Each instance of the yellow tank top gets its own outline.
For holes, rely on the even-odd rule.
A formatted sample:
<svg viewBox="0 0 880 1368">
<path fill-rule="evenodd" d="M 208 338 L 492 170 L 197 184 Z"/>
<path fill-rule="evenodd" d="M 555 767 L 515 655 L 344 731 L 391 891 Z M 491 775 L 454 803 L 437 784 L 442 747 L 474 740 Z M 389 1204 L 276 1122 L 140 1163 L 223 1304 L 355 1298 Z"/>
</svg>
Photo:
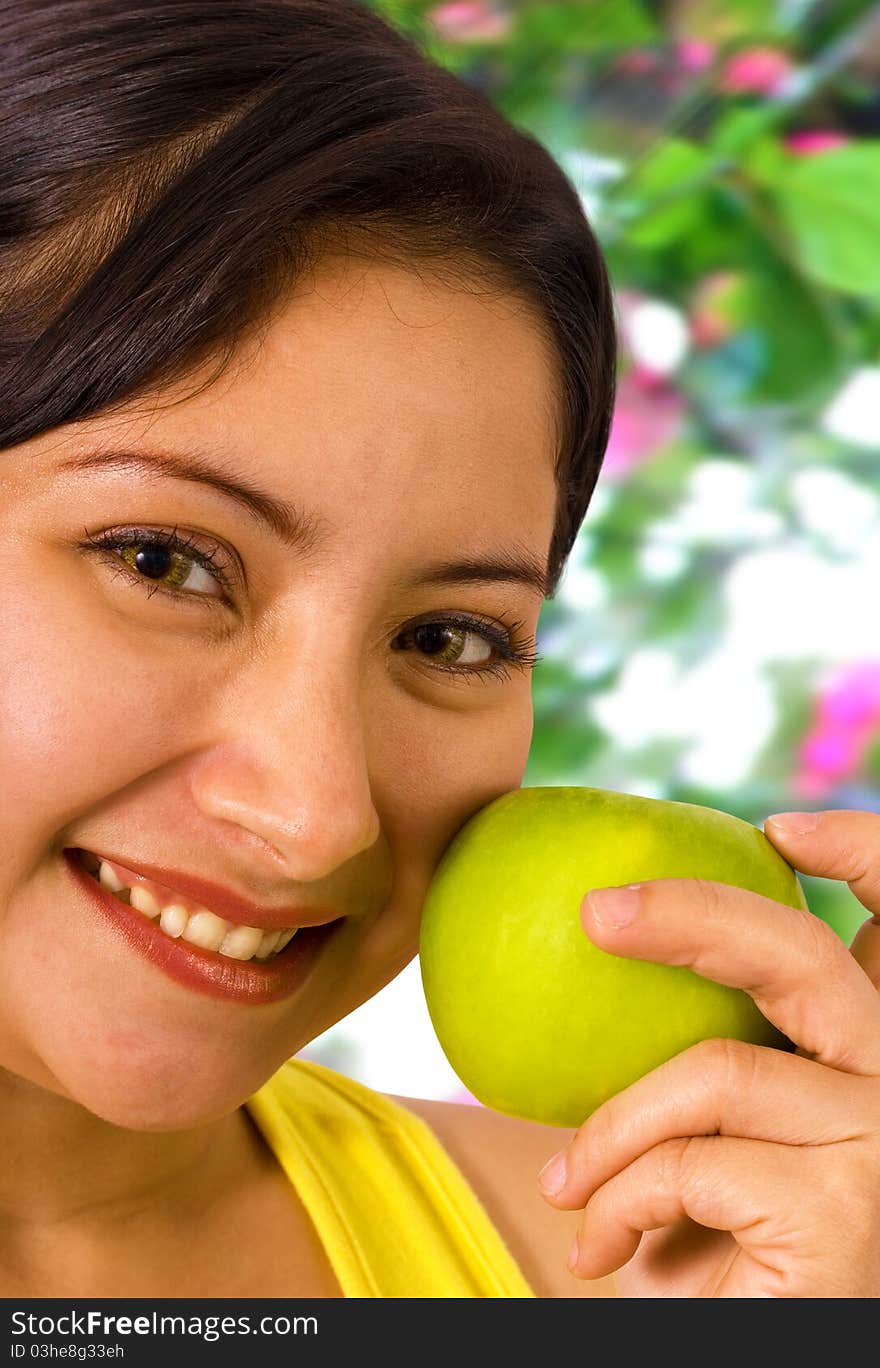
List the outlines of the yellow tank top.
<svg viewBox="0 0 880 1368">
<path fill-rule="evenodd" d="M 389 1098 L 317 1062 L 296 1057 L 287 1061 L 245 1105 L 288 1177 L 311 1218 L 345 1297 L 535 1297 L 482 1203 L 425 1121 Z"/>
</svg>

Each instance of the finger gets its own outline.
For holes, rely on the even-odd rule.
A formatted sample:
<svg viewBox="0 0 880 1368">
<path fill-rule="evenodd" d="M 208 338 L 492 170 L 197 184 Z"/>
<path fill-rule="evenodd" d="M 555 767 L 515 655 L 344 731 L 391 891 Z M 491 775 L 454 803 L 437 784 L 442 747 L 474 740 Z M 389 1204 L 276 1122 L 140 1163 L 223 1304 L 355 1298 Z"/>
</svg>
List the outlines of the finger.
<svg viewBox="0 0 880 1368">
<path fill-rule="evenodd" d="M 880 989 L 880 921 L 872 917 L 859 928 L 850 946 L 850 952 L 871 981 L 876 989 Z"/>
<path fill-rule="evenodd" d="M 876 918 L 861 927 L 851 946 L 851 952 L 875 986 L 880 987 L 880 829 L 880 814 L 856 810 L 833 809 L 812 813 L 791 813 L 775 814 L 764 821 L 764 833 L 792 866 L 804 873 L 846 882 L 857 898 Z"/>
<path fill-rule="evenodd" d="M 880 998 L 865 973 L 833 930 L 811 913 L 731 885 L 698 879 L 666 878 L 620 889 L 591 890 L 581 905 L 581 923 L 592 941 L 611 954 L 687 967 L 704 978 L 748 992 L 761 1012 L 797 1045 L 823 1063 L 853 1073 L 880 1075 Z M 628 920 L 621 916 L 618 904 L 621 892 L 627 901 Z"/>
<path fill-rule="evenodd" d="M 846 882 L 859 901 L 873 914 L 880 915 L 880 814 L 859 810 L 831 809 L 814 813 L 787 813 L 768 816 L 764 823 L 764 834 L 795 869 L 807 874 Z M 806 819 L 815 819 L 815 825 L 809 830 L 797 830 L 809 824 Z M 784 819 L 790 819 L 792 825 L 786 825 Z"/>
<path fill-rule="evenodd" d="M 780 1195 L 796 1190 L 810 1189 L 810 1176 L 797 1152 L 769 1143 L 715 1136 L 670 1140 L 649 1151 L 603 1185 L 587 1203 L 579 1228 L 577 1261 L 569 1265 L 575 1275 L 592 1278 L 608 1275 L 630 1260 L 636 1251 L 643 1233 L 669 1226 L 684 1216 L 709 1229 L 730 1231 L 744 1249 L 772 1242 L 787 1233 L 779 1227 L 786 1219 L 778 1215 Z M 805 1215 L 801 1202 L 798 1219 L 803 1223 Z"/>
<path fill-rule="evenodd" d="M 880 1098 L 875 1080 L 842 1073 L 796 1055 L 735 1040 L 711 1039 L 687 1049 L 605 1102 L 581 1125 L 563 1150 L 565 1182 L 555 1193 L 543 1193 L 552 1204 L 562 1209 L 582 1208 L 602 1185 L 649 1150 L 671 1139 L 718 1134 L 797 1146 L 814 1146 L 860 1138 L 880 1131 Z"/>
</svg>

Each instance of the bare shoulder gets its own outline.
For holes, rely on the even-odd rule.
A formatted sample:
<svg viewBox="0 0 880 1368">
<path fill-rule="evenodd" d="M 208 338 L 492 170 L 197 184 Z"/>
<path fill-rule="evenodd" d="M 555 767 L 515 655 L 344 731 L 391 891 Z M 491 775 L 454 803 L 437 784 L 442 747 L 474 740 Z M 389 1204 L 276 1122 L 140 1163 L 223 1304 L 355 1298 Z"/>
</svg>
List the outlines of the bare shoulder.
<svg viewBox="0 0 880 1368">
<path fill-rule="evenodd" d="M 546 1161 L 569 1141 L 574 1131 L 514 1118 L 485 1107 L 393 1095 L 387 1096 L 424 1120 L 471 1185 L 538 1297 L 608 1297 L 616 1295 L 612 1277 L 587 1281 L 573 1277 L 566 1266 L 566 1257 L 580 1221 L 581 1211 L 557 1211 L 544 1200 L 537 1187 L 537 1175 Z"/>
</svg>

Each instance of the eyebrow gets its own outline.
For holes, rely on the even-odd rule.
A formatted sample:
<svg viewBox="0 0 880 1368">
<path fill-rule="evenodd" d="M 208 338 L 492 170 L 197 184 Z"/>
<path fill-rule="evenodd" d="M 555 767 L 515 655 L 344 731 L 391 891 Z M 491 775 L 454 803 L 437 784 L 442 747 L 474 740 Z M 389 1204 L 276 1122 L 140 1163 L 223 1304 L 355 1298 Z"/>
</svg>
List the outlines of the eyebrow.
<svg viewBox="0 0 880 1368">
<path fill-rule="evenodd" d="M 85 470 L 98 468 L 141 469 L 151 474 L 206 485 L 245 508 L 255 520 L 266 526 L 286 545 L 294 549 L 301 548 L 313 539 L 317 531 L 316 523 L 290 504 L 212 466 L 196 455 L 163 451 L 151 452 L 112 450 L 94 452 L 73 457 L 59 464 L 59 469 Z"/>
<path fill-rule="evenodd" d="M 164 451 L 104 450 L 75 456 L 59 463 L 58 469 L 82 471 L 92 469 L 141 469 L 150 474 L 205 485 L 245 508 L 256 521 L 269 528 L 282 543 L 294 550 L 312 549 L 318 536 L 319 523 L 302 510 L 228 473 L 194 454 Z M 546 567 L 526 548 L 516 546 L 484 556 L 478 555 L 456 560 L 445 560 L 426 567 L 405 582 L 404 587 L 413 588 L 426 585 L 492 583 L 497 582 L 520 583 L 546 598 L 550 587 Z"/>
<path fill-rule="evenodd" d="M 544 597 L 549 593 L 548 577 L 544 568 L 528 551 L 517 548 L 496 553 L 486 557 L 473 557 L 462 560 L 441 562 L 428 567 L 406 582 L 407 588 L 431 584 L 468 584 L 497 582 L 520 583 Z"/>
</svg>

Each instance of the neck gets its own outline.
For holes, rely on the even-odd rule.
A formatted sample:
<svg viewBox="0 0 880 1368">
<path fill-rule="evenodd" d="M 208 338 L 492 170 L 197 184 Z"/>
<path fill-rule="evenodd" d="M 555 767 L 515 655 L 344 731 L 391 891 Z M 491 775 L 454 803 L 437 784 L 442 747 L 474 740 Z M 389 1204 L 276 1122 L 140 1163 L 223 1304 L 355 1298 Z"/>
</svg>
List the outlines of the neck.
<svg viewBox="0 0 880 1368">
<path fill-rule="evenodd" d="M 244 1109 L 194 1129 L 171 1132 L 140 1132 L 118 1127 L 92 1114 L 77 1103 L 0 1068 L 0 1150 L 5 1159 L 0 1169 L 0 1262 L 42 1246 L 49 1229 L 112 1247 L 116 1234 L 133 1220 L 158 1228 L 188 1225 L 229 1190 L 230 1176 L 251 1174 L 261 1143 Z"/>
</svg>

